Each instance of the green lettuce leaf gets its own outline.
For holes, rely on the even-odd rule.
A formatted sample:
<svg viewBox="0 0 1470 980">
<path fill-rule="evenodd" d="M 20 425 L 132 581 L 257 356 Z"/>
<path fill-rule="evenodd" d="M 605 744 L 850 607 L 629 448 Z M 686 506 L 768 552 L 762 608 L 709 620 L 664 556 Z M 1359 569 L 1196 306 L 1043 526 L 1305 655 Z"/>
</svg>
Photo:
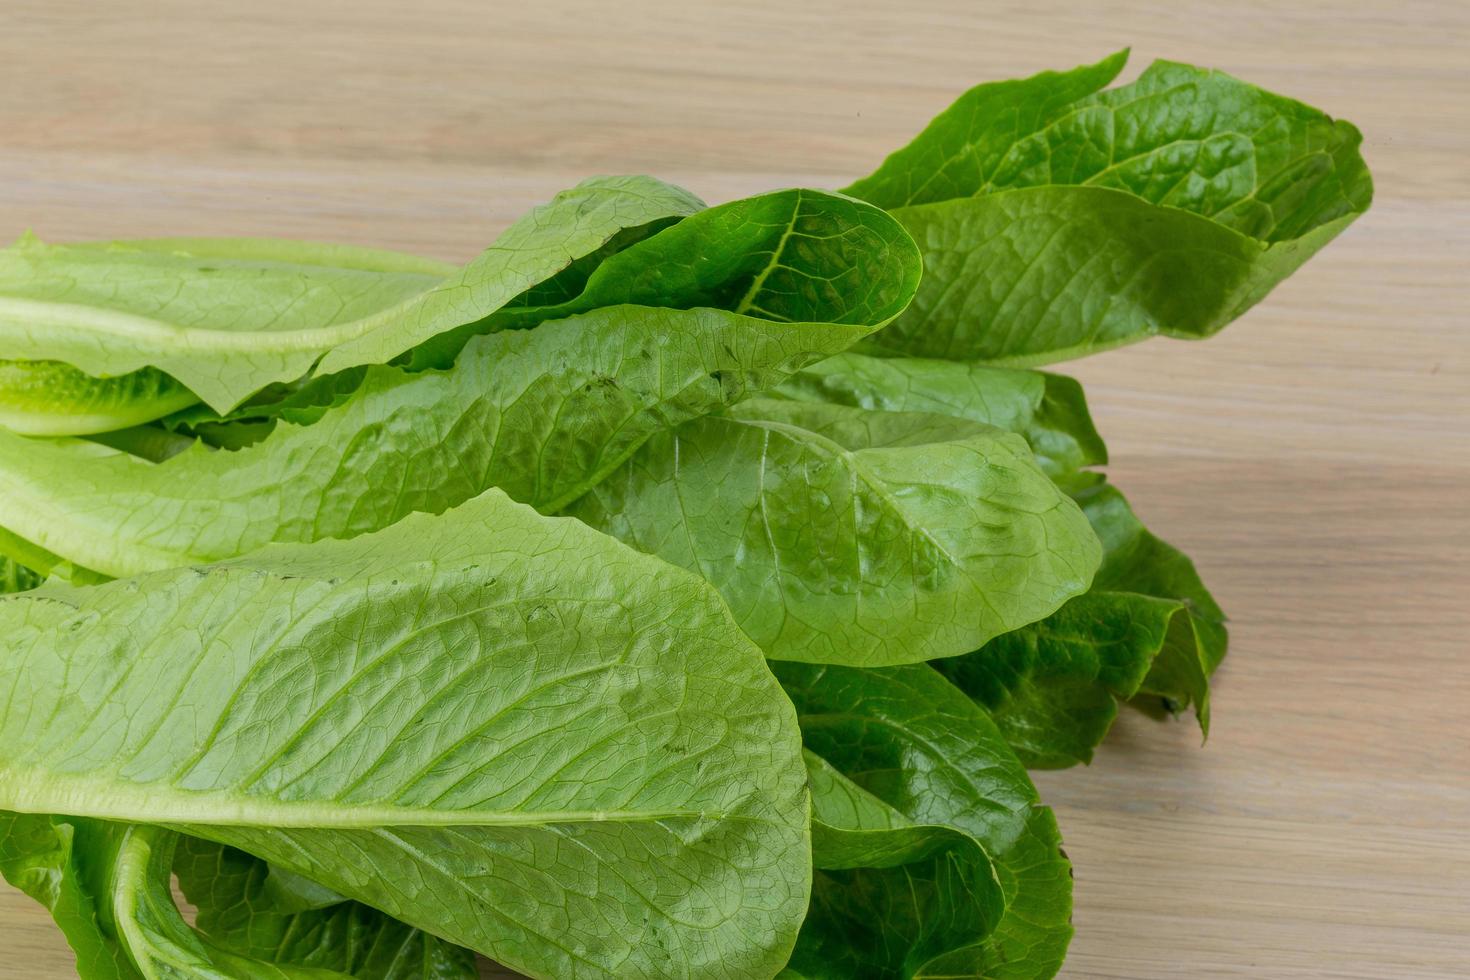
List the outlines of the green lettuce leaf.
<svg viewBox="0 0 1470 980">
<path fill-rule="evenodd" d="M 538 977 L 680 974 L 689 977 L 772 976 L 788 958 L 810 891 L 809 807 L 796 718 L 756 647 L 738 631 L 716 594 L 697 578 L 619 544 L 573 520 L 544 518 L 495 491 L 437 518 L 418 516 L 359 539 L 269 549 L 248 558 L 85 588 L 53 584 L 0 601 L 0 628 L 10 640 L 0 667 L 0 809 L 158 824 L 238 848 L 416 926 Z"/>
<path fill-rule="evenodd" d="M 938 862 L 895 864 L 888 870 L 816 873 L 812 904 L 787 975 L 810 978 L 994 977 L 1033 980 L 1054 975 L 1070 942 L 1071 876 L 1053 816 L 1040 802 L 1024 769 L 984 710 L 926 665 L 868 669 L 779 663 L 772 665 L 796 708 L 806 749 L 860 790 L 860 795 L 831 779 L 813 778 L 815 817 L 881 834 L 883 814 L 892 811 L 890 833 L 909 824 L 949 830 L 971 839 L 989 855 L 1004 901 L 1000 903 L 981 875 L 961 876 L 961 850 L 940 855 Z M 825 837 L 819 825 L 814 830 L 814 848 Z"/>
<path fill-rule="evenodd" d="M 1042 468 L 1050 475 L 1060 475 L 1107 462 L 1107 449 L 1093 425 L 1081 386 L 1073 378 L 1036 371 L 995 367 L 974 363 L 918 358 L 880 358 L 847 352 L 805 368 L 768 396 L 881 411 L 940 414 L 1002 428 L 1024 437 Z"/>
<path fill-rule="evenodd" d="M 473 955 L 466 950 L 389 918 L 381 913 L 235 849 L 193 837 L 181 836 L 172 866 L 184 895 L 197 909 L 196 929 L 214 946 L 256 959 L 333 970 L 363 980 L 474 980 L 478 975 Z"/>
<path fill-rule="evenodd" d="M 912 245 L 890 217 L 867 204 L 827 192 L 793 189 L 754 196 L 705 209 L 604 257 L 573 296 L 554 304 L 544 290 L 534 290 L 480 324 L 442 335 L 415 348 L 408 362 L 413 369 L 448 367 L 471 332 L 523 328 L 605 307 L 627 305 L 680 309 L 709 307 L 780 322 L 885 323 L 905 307 L 917 284 L 919 267 Z"/>
<path fill-rule="evenodd" d="M 108 869 L 109 897 L 117 932 L 139 974 L 146 980 L 350 980 L 346 973 L 302 966 L 286 960 L 251 958 L 211 945 L 188 926 L 177 908 L 170 887 L 170 869 L 178 834 L 156 826 L 109 824 L 106 838 L 107 848 L 94 850 L 89 859 Z"/>
<path fill-rule="evenodd" d="M 198 398 L 177 381 L 157 369 L 147 368 L 108 378 L 93 377 L 69 365 L 53 360 L 17 361 L 0 361 L 0 427 L 27 435 L 44 436 L 85 435 L 139 425 L 194 404 Z"/>
<path fill-rule="evenodd" d="M 76 565 L 51 552 L 0 526 L 0 560 L 9 570 L 6 581 L 12 584 L 12 588 L 0 591 L 1 596 L 7 591 L 23 591 L 49 576 L 53 575 L 77 584 L 95 584 L 108 578 Z M 87 443 L 78 447 L 78 457 L 83 458 Z M 4 509 L 4 502 L 0 499 L 0 514 Z M 0 439 L 5 434 L 0 430 Z"/>
<path fill-rule="evenodd" d="M 696 211 L 703 205 L 686 191 L 647 177 L 592 178 L 529 213 L 460 271 L 394 253 L 284 242 L 181 240 L 59 247 L 26 240 L 0 256 L 0 340 L 11 358 L 61 361 L 93 376 L 106 378 L 151 367 L 166 373 L 216 410 L 228 410 L 271 383 L 293 381 L 316 368 L 324 374 L 390 359 L 443 332 L 481 320 L 630 228 Z"/>
<path fill-rule="evenodd" d="M 233 449 L 252 444 L 272 431 L 271 423 L 280 418 L 303 425 L 316 421 L 324 411 L 347 400 L 361 386 L 367 375 L 368 367 L 357 367 L 292 383 L 269 385 L 243 403 L 226 412 L 219 412 L 201 402 L 158 419 L 156 426 L 167 431 L 203 438 L 208 444 Z M 256 438 L 241 439 L 241 433 L 256 433 Z"/>
<path fill-rule="evenodd" d="M 1073 493 L 1104 545 L 1104 560 L 1091 589 L 1045 619 L 998 638 L 972 654 L 934 664 L 937 669 L 989 711 L 1023 760 L 1031 767 L 1056 768 L 1089 761 L 1116 716 L 1116 701 L 1159 699 L 1168 710 L 1177 712 L 1192 704 L 1203 732 L 1209 732 L 1209 679 L 1225 655 L 1228 640 L 1224 615 L 1185 555 L 1145 529 L 1118 490 L 1095 477 L 1078 481 Z"/>
<path fill-rule="evenodd" d="M 99 454 L 91 443 L 32 440 L 0 430 L 0 524 L 42 550 L 103 574 L 116 576 L 229 557 L 277 541 L 305 542 L 378 530 L 413 512 L 439 512 L 496 485 L 522 501 L 552 510 L 575 498 L 618 467 L 649 436 L 784 379 L 784 365 L 796 366 L 847 345 L 863 328 L 783 325 L 712 310 L 674 311 L 619 307 L 520 331 L 477 337 L 450 371 L 414 373 L 374 366 L 353 396 L 307 425 L 280 423 L 268 438 L 233 453 L 197 446 L 156 464 L 124 453 Z"/>
<path fill-rule="evenodd" d="M 0 557 L 0 595 L 27 591 L 40 584 L 41 576 L 31 569 L 8 558 Z"/>
<path fill-rule="evenodd" d="M 157 425 L 141 425 L 85 436 L 86 440 L 152 462 L 160 462 L 189 449 L 196 442 L 193 438 Z"/>
<path fill-rule="evenodd" d="M 817 403 L 858 406 L 895 413 L 922 410 L 1001 427 L 1025 437 L 1043 468 L 1076 499 L 1104 547 L 1103 563 L 1088 592 L 1071 599 L 1053 614 L 995 638 L 974 653 L 933 662 L 933 666 L 986 708 L 1028 766 L 1049 768 L 1087 762 L 1113 722 L 1119 700 L 1145 703 L 1156 696 L 1173 712 L 1193 704 L 1204 730 L 1209 726 L 1208 680 L 1226 652 L 1225 618 L 1187 557 L 1146 530 L 1117 490 L 1078 468 L 1106 462 L 1107 452 L 1093 425 L 1080 386 L 1070 378 L 1035 371 L 920 358 L 881 359 L 848 352 L 803 370 L 777 389 L 776 396 Z"/>
<path fill-rule="evenodd" d="M 425 340 L 399 361 L 410 370 L 448 369 L 472 337 L 496 331 L 529 327 L 611 306 L 630 305 L 677 309 L 712 307 L 781 322 L 884 323 L 903 308 L 917 283 L 919 262 L 904 232 L 880 210 L 829 193 L 797 189 L 763 194 L 707 209 L 681 220 L 663 219 L 619 233 L 598 251 L 584 256 L 552 279 L 525 292 L 489 316 Z M 217 413 L 205 406 L 193 406 L 165 420 L 170 427 L 283 418 L 301 424 L 313 421 L 327 408 L 350 396 L 366 375 L 361 367 L 315 377 L 304 384 L 275 385 L 228 413 Z M 239 445 L 220 432 L 201 432 L 210 441 Z"/>
<path fill-rule="evenodd" d="M 306 372 L 333 337 L 351 335 L 354 325 L 410 302 L 453 272 L 453 267 L 408 255 L 342 246 L 260 239 L 164 239 L 48 246 L 29 236 L 0 253 L 0 342 L 11 360 L 0 362 L 0 425 L 35 434 L 75 434 L 123 427 L 171 412 L 200 398 L 226 408 L 271 381 L 290 380 Z"/>
<path fill-rule="evenodd" d="M 988 184 L 990 175 L 1000 170 L 1007 154 L 1019 143 L 1074 112 L 1078 103 L 1113 82 L 1128 60 L 1126 49 L 1096 63 L 1064 72 L 1045 71 L 1029 78 L 986 83 L 973 87 L 932 120 L 912 142 L 892 153 L 874 173 L 851 184 L 844 192 L 890 209 L 974 196 Z"/>
<path fill-rule="evenodd" d="M 915 140 L 847 191 L 890 210 L 913 234 L 924 252 L 926 276 L 909 312 L 864 346 L 875 353 L 1023 364 L 1047 363 L 1161 335 L 1190 338 L 1209 336 L 1250 308 L 1370 206 L 1372 181 L 1359 153 L 1361 135 L 1352 125 L 1222 73 L 1157 61 L 1133 84 L 1102 91 L 1124 65 L 1122 52 L 1090 67 L 975 87 L 934 120 Z"/>
<path fill-rule="evenodd" d="M 1003 891 L 989 856 L 975 838 L 953 827 L 915 824 L 897 810 L 842 775 L 827 760 L 807 752 L 813 800 L 813 855 L 816 868 L 811 909 L 791 962 L 782 976 L 824 977 L 933 976 L 944 971 L 994 930 L 1006 907 Z"/>
<path fill-rule="evenodd" d="M 1045 616 L 1088 586 L 1099 556 L 1096 539 L 1079 511 L 1036 466 L 1024 440 L 993 427 L 949 416 L 875 411 L 827 404 L 757 399 L 653 437 L 620 469 L 565 511 L 638 548 L 698 572 L 718 588 L 744 631 L 773 658 L 867 666 L 915 662 L 968 652 L 991 638 Z"/>
<path fill-rule="evenodd" d="M 117 930 L 111 896 L 112 855 L 116 852 L 117 825 L 102 821 L 0 811 L 0 876 L 48 909 L 76 955 L 76 969 L 81 980 L 136 980 L 140 977 Z"/>
<path fill-rule="evenodd" d="M 473 955 L 355 903 L 339 903 L 329 912 L 273 916 L 258 909 L 272 900 L 252 887 L 260 880 L 246 870 L 263 862 L 190 837 L 189 859 L 178 864 L 187 891 L 215 857 L 214 871 L 236 871 L 213 880 L 199 913 L 201 923 L 251 925 L 245 933 L 218 930 L 223 936 L 194 934 L 174 906 L 168 861 L 179 835 L 159 829 L 85 818 L 0 812 L 0 873 L 49 909 L 75 951 L 81 980 L 131 980 L 161 977 L 286 980 L 472 980 L 477 976 Z M 209 903 L 218 897 L 232 903 L 222 912 Z"/>
<path fill-rule="evenodd" d="M 1023 762 L 1030 768 L 1057 768 L 1089 761 L 1117 715 L 1117 701 L 1134 697 L 1163 645 L 1172 619 L 1182 606 L 1178 602 L 1137 593 L 1096 590 L 1075 598 L 1047 618 L 996 639 L 972 654 L 936 663 L 935 668 L 989 711 Z"/>
<path fill-rule="evenodd" d="M 1104 559 L 1093 586 L 1098 590 L 1133 593 L 1176 601 L 1182 607 L 1170 622 L 1164 642 L 1138 692 L 1162 698 L 1169 710 L 1177 712 L 1192 705 L 1203 730 L 1209 731 L 1209 678 L 1226 655 L 1229 640 L 1223 612 L 1203 583 L 1192 562 L 1186 555 L 1148 531 L 1140 522 L 1119 490 L 1099 480 L 1072 492 L 1104 545 Z"/>
</svg>

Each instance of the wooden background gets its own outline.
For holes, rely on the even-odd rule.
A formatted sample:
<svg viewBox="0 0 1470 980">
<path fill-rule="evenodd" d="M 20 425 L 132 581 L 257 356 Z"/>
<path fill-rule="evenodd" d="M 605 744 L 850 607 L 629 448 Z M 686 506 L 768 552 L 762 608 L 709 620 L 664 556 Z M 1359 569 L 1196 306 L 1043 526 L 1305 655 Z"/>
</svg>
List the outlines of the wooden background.
<svg viewBox="0 0 1470 980">
<path fill-rule="evenodd" d="M 1219 67 L 1357 122 L 1379 185 L 1375 210 L 1242 321 L 1206 344 L 1158 341 L 1076 363 L 1115 459 L 1112 471 L 1151 527 L 1192 554 L 1233 619 L 1233 649 L 1218 679 L 1214 734 L 1203 748 L 1192 727 L 1126 716 L 1092 767 L 1037 777 L 1059 816 L 1076 869 L 1076 938 L 1066 974 L 1073 977 L 1445 977 L 1470 975 L 1470 328 L 1470 13 L 1455 2 L 1317 3 L 853 2 L 412 3 L 399 0 L 110 3 L 0 1 L 0 237 L 33 228 L 44 237 L 270 234 L 344 240 L 464 260 L 525 208 L 591 172 L 655 172 L 716 201 L 784 184 L 837 186 L 866 171 L 971 83 L 1077 64 L 1132 44 L 1134 73 L 1155 56 Z M 69 954 L 41 911 L 0 885 L 0 979 L 46 980 L 72 975 Z"/>
</svg>

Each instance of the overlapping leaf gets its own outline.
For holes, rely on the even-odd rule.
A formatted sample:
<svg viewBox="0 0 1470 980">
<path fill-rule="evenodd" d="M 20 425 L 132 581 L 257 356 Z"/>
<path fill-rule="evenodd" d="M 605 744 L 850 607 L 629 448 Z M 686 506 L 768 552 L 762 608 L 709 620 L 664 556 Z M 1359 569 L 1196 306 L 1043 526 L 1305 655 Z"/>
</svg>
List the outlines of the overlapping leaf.
<svg viewBox="0 0 1470 980">
<path fill-rule="evenodd" d="M 74 950 L 79 980 L 160 980 L 167 977 L 221 980 L 347 980 L 343 974 L 296 974 L 238 960 L 206 945 L 183 922 L 169 892 L 169 870 L 149 858 L 148 843 L 160 840 L 168 847 L 176 835 L 159 829 L 85 818 L 0 812 L 0 874 L 47 907 Z"/>
<path fill-rule="evenodd" d="M 38 585 L 41 577 L 25 566 L 4 557 L 0 557 L 0 595 L 26 591 Z"/>
<path fill-rule="evenodd" d="M 926 278 L 908 313 L 865 345 L 877 353 L 1023 364 L 1046 363 L 1162 334 L 1181 337 L 1207 337 L 1244 312 L 1368 208 L 1372 181 L 1359 153 L 1360 135 L 1352 125 L 1224 74 L 1158 61 L 1131 85 L 1101 90 L 1122 69 L 1123 53 L 1092 66 L 976 87 L 873 173 L 847 190 L 891 210 L 915 236 L 924 253 Z"/>
<path fill-rule="evenodd" d="M 174 902 L 169 886 L 170 865 L 178 834 L 159 827 L 144 825 L 117 825 L 116 853 L 111 856 L 110 894 L 118 929 L 140 976 L 146 980 L 349 980 L 344 973 L 300 967 L 292 963 L 250 959 L 209 945 L 187 926 Z"/>
<path fill-rule="evenodd" d="M 829 404 L 757 400 L 654 436 L 618 471 L 572 505 L 567 512 L 647 552 L 698 572 L 718 588 L 744 630 L 773 658 L 867 666 L 914 662 L 965 653 L 993 637 L 1043 617 L 1087 587 L 1098 560 L 1097 541 L 1076 507 L 1039 471 L 1024 440 L 987 425 L 946 415 L 882 412 Z"/>
<path fill-rule="evenodd" d="M 475 980 L 478 974 L 472 953 L 401 923 L 359 903 L 346 900 L 324 888 L 235 849 L 193 837 L 180 836 L 173 867 L 183 893 L 197 909 L 196 927 L 211 945 L 254 959 L 336 971 L 361 980 Z"/>
<path fill-rule="evenodd" d="M 693 308 L 612 305 L 526 330 L 506 330 L 474 338 L 448 371 L 418 371 L 375 365 L 348 395 L 307 414 L 299 425 L 284 420 L 267 439 L 234 453 L 213 452 L 201 445 L 157 464 L 78 442 L 29 440 L 0 430 L 0 526 L 37 549 L 103 574 L 119 575 L 232 556 L 274 541 L 309 541 L 377 530 L 414 511 L 439 512 L 494 486 L 547 511 L 572 501 L 624 462 L 648 437 L 781 382 L 793 371 L 849 346 L 902 310 L 919 275 L 914 244 L 892 220 L 868 205 L 814 192 L 783 192 L 761 198 L 760 235 L 732 244 L 726 264 L 698 269 L 671 285 L 674 271 L 655 264 L 647 276 L 670 302 L 682 300 Z M 820 278 L 825 267 L 835 278 L 863 273 L 862 289 L 831 292 Z M 801 244 L 795 228 L 821 235 L 821 245 Z M 744 312 L 696 305 L 722 297 Z M 823 321 L 787 321 L 823 313 Z M 742 213 L 726 205 L 715 217 Z M 779 213 L 789 225 L 764 223 Z M 638 245 L 651 249 L 662 235 Z"/>
<path fill-rule="evenodd" d="M 166 824 L 246 851 L 533 975 L 734 977 L 773 973 L 783 963 L 802 917 L 809 885 L 808 804 L 794 716 L 756 648 L 735 627 L 716 595 L 694 576 L 634 552 L 570 519 L 546 519 L 494 491 L 444 516 L 412 518 L 371 537 L 266 551 L 256 557 L 82 589 L 54 585 L 0 601 L 0 623 L 10 645 L 0 669 L 0 808 Z"/>
<path fill-rule="evenodd" d="M 178 834 L 156 827 L 61 817 L 56 823 L 77 828 L 78 864 L 66 871 L 73 874 L 84 865 L 94 873 L 87 883 L 99 889 L 92 899 L 107 905 L 109 924 L 98 936 L 125 955 L 128 961 L 121 975 L 146 980 L 351 980 L 346 973 L 302 967 L 290 962 L 245 957 L 211 945 L 191 929 L 183 919 L 171 895 L 169 863 Z M 96 974 L 79 963 L 82 980 L 112 975 L 105 970 Z M 19 820 L 39 819 L 22 815 Z"/>
<path fill-rule="evenodd" d="M 271 383 L 295 381 L 317 366 L 325 375 L 360 365 L 381 363 L 443 332 L 479 321 L 598 250 L 628 229 L 695 212 L 702 204 L 686 191 L 644 176 L 590 179 L 526 215 L 476 259 L 455 273 L 437 264 L 390 253 L 293 243 L 192 240 L 128 243 L 115 247 L 48 247 L 24 240 L 0 260 L 0 338 L 10 358 L 61 361 L 98 378 L 149 368 L 162 370 L 216 409 L 227 410 Z"/>
<path fill-rule="evenodd" d="M 920 665 L 871 670 L 783 663 L 774 668 L 795 705 L 806 749 L 840 776 L 814 779 L 814 815 L 886 840 L 890 849 L 867 843 L 866 854 L 837 850 L 840 862 L 818 852 L 817 867 L 846 866 L 847 870 L 817 870 L 811 908 L 787 972 L 792 978 L 1050 977 L 1061 963 L 1070 936 L 1071 878 L 1053 816 L 1040 804 L 1026 773 L 986 713 L 929 667 Z M 979 874 L 967 849 L 941 840 L 927 841 L 928 850 L 902 850 L 917 827 L 932 835 L 937 827 L 967 839 L 990 856 L 995 878 Z M 825 836 L 819 823 L 813 839 L 820 844 Z"/>
<path fill-rule="evenodd" d="M 1208 679 L 1225 656 L 1228 640 L 1224 614 L 1202 582 L 1189 557 L 1146 530 L 1117 489 L 1097 480 L 1072 491 L 1104 545 L 1104 561 L 1094 582 L 1096 590 L 1152 596 L 1177 602 L 1180 608 L 1170 623 L 1164 642 L 1139 689 L 1141 693 L 1160 696 L 1176 711 L 1192 705 L 1203 727 L 1209 728 Z"/>
<path fill-rule="evenodd" d="M 47 436 L 80 435 L 111 431 L 148 422 L 196 403 L 196 396 L 181 384 L 157 369 L 147 368 L 110 378 L 96 378 L 59 361 L 44 360 L 36 361 L 0 361 L 0 427 L 21 434 Z"/>
<path fill-rule="evenodd" d="M 399 253 L 279 240 L 241 239 L 162 239 L 50 246 L 28 236 L 0 254 L 0 339 L 9 360 L 0 364 L 0 425 L 43 435 L 103 431 L 155 418 L 202 398 L 226 408 L 270 381 L 291 380 L 308 370 L 336 332 L 351 333 L 353 324 L 413 300 L 452 274 L 454 267 Z"/>
<path fill-rule="evenodd" d="M 1227 649 L 1224 617 L 1187 557 L 1146 530 L 1117 490 L 1077 468 L 1106 462 L 1106 451 L 1091 422 L 1080 388 L 1069 378 L 1033 371 L 919 358 L 884 359 L 848 353 L 800 372 L 777 391 L 781 396 L 810 402 L 857 406 L 896 413 L 924 410 L 1001 427 L 1026 437 L 1041 464 L 1078 502 L 1104 547 L 1103 563 L 1088 592 L 1071 599 L 1053 614 L 995 638 L 972 654 L 934 662 L 934 666 L 989 711 L 1027 765 L 1049 767 L 1088 761 L 1117 714 L 1117 701 L 1157 695 L 1174 711 L 1193 704 L 1204 728 L 1208 726 L 1208 680 Z"/>
<path fill-rule="evenodd" d="M 1080 384 L 1073 379 L 1055 374 L 993 367 L 977 363 L 915 358 L 882 358 L 846 353 L 815 364 L 793 376 L 770 395 L 774 397 L 891 412 L 917 412 L 950 416 L 1001 428 L 1024 436 L 1041 467 L 1050 475 L 1066 474 L 1107 461 L 1106 448 L 1093 425 Z"/>
<path fill-rule="evenodd" d="M 1120 492 L 1094 475 L 1071 481 L 1073 493 L 1104 545 L 1103 563 L 1090 590 L 1045 619 L 994 640 L 975 653 L 935 664 L 940 671 L 989 710 L 1025 762 L 1035 767 L 1058 767 L 1089 761 L 1116 716 L 1116 701 L 1158 698 L 1168 710 L 1178 712 L 1192 705 L 1203 731 L 1209 731 L 1209 679 L 1225 655 L 1228 640 L 1224 616 L 1186 555 L 1145 529 Z"/>
<path fill-rule="evenodd" d="M 785 976 L 850 976 L 892 973 L 928 975 L 942 963 L 991 934 L 1003 915 L 1006 901 L 990 856 L 973 836 L 949 826 L 917 824 L 837 771 L 827 760 L 807 752 L 813 799 L 813 859 L 817 869 L 808 924 Z"/>
<path fill-rule="evenodd" d="M 625 305 L 679 309 L 708 307 L 780 322 L 830 322 L 873 326 L 887 322 L 908 304 L 919 277 L 919 262 L 909 241 L 886 214 L 863 203 L 825 192 L 793 189 L 754 196 L 706 209 L 638 240 L 614 239 L 618 249 L 588 257 L 601 260 L 594 266 L 573 266 L 577 279 L 564 274 L 516 299 L 483 324 L 471 324 L 469 331 L 525 327 L 605 307 Z M 448 367 L 470 333 L 454 330 L 419 345 L 409 358 L 412 368 Z"/>
<path fill-rule="evenodd" d="M 1171 621 L 1180 607 L 1176 601 L 1141 594 L 1099 590 L 1078 597 L 1044 620 L 996 639 L 974 653 L 935 664 L 936 669 L 988 710 L 1026 765 L 1045 768 L 1088 762 L 1117 715 L 1117 700 L 1134 697 L 1163 645 Z"/>
<path fill-rule="evenodd" d="M 76 955 L 76 969 L 81 980 L 136 980 L 139 976 L 117 931 L 110 895 L 109 879 L 119 826 L 100 821 L 36 814 L 18 814 L 0 810 L 0 876 L 47 908 Z"/>
</svg>

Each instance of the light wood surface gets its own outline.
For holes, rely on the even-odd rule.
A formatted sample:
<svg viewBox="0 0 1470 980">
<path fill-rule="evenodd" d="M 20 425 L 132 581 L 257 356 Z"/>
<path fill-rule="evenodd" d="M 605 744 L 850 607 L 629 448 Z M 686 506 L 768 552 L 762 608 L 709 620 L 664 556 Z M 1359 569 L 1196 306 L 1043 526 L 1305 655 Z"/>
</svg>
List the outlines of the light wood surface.
<svg viewBox="0 0 1470 980">
<path fill-rule="evenodd" d="M 1206 344 L 1157 341 L 1076 363 L 1115 459 L 1111 471 L 1153 529 L 1191 553 L 1233 620 L 1232 652 L 1218 678 L 1213 736 L 1203 748 L 1190 725 L 1125 716 L 1091 768 L 1038 775 L 1076 864 L 1076 935 L 1068 977 L 1445 977 L 1470 975 L 1470 774 L 1470 292 L 1470 12 L 1455 2 L 1158 4 L 862 2 L 407 3 L 400 0 L 104 3 L 7 0 L 0 4 L 0 237 L 31 228 L 52 239 L 169 234 L 271 234 L 342 240 L 465 259 L 525 208 L 591 172 L 655 172 L 717 200 L 785 184 L 836 186 L 871 167 L 970 83 L 1080 63 L 1131 43 L 1134 73 L 1156 56 L 1220 67 L 1359 123 L 1379 190 L 1374 210 L 1241 322 Z M 45 980 L 73 975 L 69 954 L 42 911 L 0 885 L 0 980 Z"/>
</svg>

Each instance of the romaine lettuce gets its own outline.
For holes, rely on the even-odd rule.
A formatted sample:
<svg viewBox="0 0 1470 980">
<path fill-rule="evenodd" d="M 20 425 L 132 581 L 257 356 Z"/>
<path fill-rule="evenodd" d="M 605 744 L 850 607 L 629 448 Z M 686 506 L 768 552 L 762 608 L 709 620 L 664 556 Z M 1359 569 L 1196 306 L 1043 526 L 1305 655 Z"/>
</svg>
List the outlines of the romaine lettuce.
<svg viewBox="0 0 1470 980">
<path fill-rule="evenodd" d="M 1225 618 L 1187 557 L 1148 531 L 1099 469 L 1108 457 L 1077 382 L 1028 367 L 1160 335 L 1206 337 L 1246 310 L 1368 207 L 1373 189 L 1353 126 L 1221 74 L 1161 61 L 1117 89 L 1122 53 L 1087 67 L 976 87 L 846 194 L 791 188 L 707 208 L 690 193 L 648 177 L 592 178 L 533 211 L 464 268 L 366 249 L 264 240 L 159 240 L 48 246 L 28 237 L 0 255 L 0 745 L 0 874 L 47 906 L 75 949 L 84 980 L 185 977 L 291 980 L 469 980 L 474 949 L 537 977 L 1045 978 L 1059 969 L 1071 932 L 1071 866 L 1023 768 L 1088 762 L 1123 702 L 1210 714 L 1209 679 L 1226 651 Z M 191 924 L 169 893 L 172 874 L 198 910 Z"/>
</svg>

